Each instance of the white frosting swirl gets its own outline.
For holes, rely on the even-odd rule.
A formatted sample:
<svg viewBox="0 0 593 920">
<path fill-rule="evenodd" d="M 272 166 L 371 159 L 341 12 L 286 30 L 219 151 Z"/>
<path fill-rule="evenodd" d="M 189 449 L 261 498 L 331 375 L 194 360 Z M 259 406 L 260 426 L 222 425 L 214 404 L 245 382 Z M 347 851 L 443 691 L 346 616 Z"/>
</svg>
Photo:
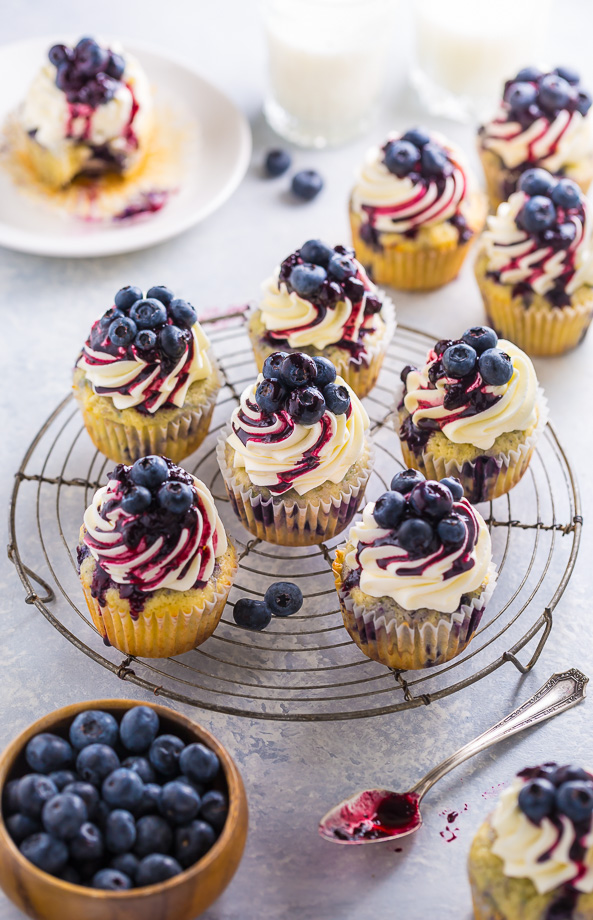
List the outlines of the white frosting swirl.
<svg viewBox="0 0 593 920">
<path fill-rule="evenodd" d="M 591 833 L 584 839 L 587 850 L 585 862 L 587 869 L 579 878 L 581 871 L 578 863 L 570 858 L 570 850 L 576 838 L 574 824 L 563 815 L 559 815 L 560 829 L 548 818 L 544 816 L 539 825 L 529 820 L 518 806 L 518 795 L 524 783 L 523 778 L 517 778 L 510 787 L 503 792 L 491 817 L 491 823 L 497 837 L 491 851 L 503 861 L 505 876 L 512 878 L 526 878 L 531 880 L 539 893 L 544 894 L 570 882 L 579 891 L 589 893 L 593 891 L 593 853 L 591 847 L 593 841 Z"/>
<path fill-rule="evenodd" d="M 489 531 L 481 515 L 464 498 L 454 506 L 457 513 L 462 508 L 477 539 L 474 546 L 470 546 L 472 535 L 468 533 L 469 540 L 456 550 L 446 550 L 442 547 L 423 558 L 410 558 L 404 549 L 391 543 L 384 545 L 374 545 L 391 532 L 378 526 L 373 516 L 375 503 L 371 502 L 364 508 L 362 520 L 350 529 L 349 540 L 356 547 L 346 555 L 345 562 L 350 569 L 360 568 L 360 588 L 364 593 L 377 598 L 388 596 L 406 610 L 432 609 L 445 613 L 454 613 L 458 608 L 462 595 L 475 591 L 482 585 L 487 575 L 492 559 L 491 540 Z M 464 570 L 452 575 L 456 563 L 463 559 L 468 565 Z"/>
<path fill-rule="evenodd" d="M 340 376 L 336 378 L 336 385 L 343 385 L 349 392 L 351 404 L 349 413 L 337 415 L 327 410 L 320 421 L 312 425 L 297 424 L 285 410 L 269 416 L 263 414 L 255 401 L 256 386 L 265 378 L 260 374 L 256 382 L 244 389 L 239 407 L 234 410 L 231 421 L 233 431 L 227 440 L 235 452 L 234 466 L 245 470 L 252 484 L 268 488 L 276 494 L 293 487 L 301 497 L 326 482 L 340 483 L 362 454 L 369 425 L 369 418 L 361 402 Z"/>
<path fill-rule="evenodd" d="M 181 592 L 191 590 L 197 583 L 206 582 L 212 575 L 216 559 L 225 553 L 228 545 L 225 531 L 208 488 L 198 479 L 192 477 L 196 495 L 191 526 L 180 527 L 177 542 L 161 557 L 162 549 L 171 537 L 170 530 L 160 534 L 151 542 L 144 537 L 135 549 L 128 548 L 122 536 L 122 525 L 139 517 L 124 511 L 119 504 L 122 493 L 122 484 L 114 479 L 96 492 L 84 515 L 85 536 L 84 541 L 96 561 L 115 583 L 122 585 L 132 585 L 142 592 L 150 592 L 165 588 Z M 104 506 L 109 502 L 118 502 L 114 510 L 106 511 Z"/>
<path fill-rule="evenodd" d="M 352 195 L 352 210 L 361 215 L 378 231 L 403 233 L 416 228 L 438 224 L 454 216 L 457 212 L 468 191 L 468 170 L 461 152 L 437 133 L 433 133 L 430 139 L 441 145 L 445 150 L 453 167 L 451 175 L 447 176 L 442 187 L 442 181 L 432 177 L 426 180 L 416 173 L 400 178 L 390 172 L 384 162 L 384 150 L 380 147 L 370 148 L 358 176 Z M 388 136 L 387 142 L 398 139 L 400 135 L 394 133 Z"/>
<path fill-rule="evenodd" d="M 435 420 L 448 439 L 455 444 L 471 444 L 482 451 L 491 448 L 496 438 L 505 433 L 517 430 L 524 431 L 536 424 L 537 420 L 536 406 L 538 386 L 535 370 L 530 358 L 516 346 L 507 340 L 499 340 L 497 347 L 510 356 L 513 366 L 512 378 L 503 386 L 491 386 L 483 383 L 478 372 L 478 385 L 484 393 L 501 397 L 492 405 L 483 411 L 464 417 L 460 414 L 468 407 L 464 405 L 455 409 L 445 409 L 446 385 L 458 383 L 456 379 L 445 376 L 437 380 L 435 387 L 431 384 L 428 375 L 429 369 L 436 359 L 434 351 L 429 353 L 427 365 L 422 369 L 409 371 L 405 387 L 404 404 L 416 427 L 424 419 Z"/>
<path fill-rule="evenodd" d="M 577 163 L 583 159 L 590 156 L 593 151 L 593 137 L 589 113 L 584 116 L 578 111 L 573 112 L 563 109 L 551 121 L 543 115 L 525 129 L 517 122 L 508 120 L 510 113 L 509 105 L 503 102 L 495 117 L 482 128 L 481 145 L 499 156 L 506 167 L 512 169 L 527 163 L 542 167 L 553 173 L 557 172 L 564 166 Z"/>
</svg>

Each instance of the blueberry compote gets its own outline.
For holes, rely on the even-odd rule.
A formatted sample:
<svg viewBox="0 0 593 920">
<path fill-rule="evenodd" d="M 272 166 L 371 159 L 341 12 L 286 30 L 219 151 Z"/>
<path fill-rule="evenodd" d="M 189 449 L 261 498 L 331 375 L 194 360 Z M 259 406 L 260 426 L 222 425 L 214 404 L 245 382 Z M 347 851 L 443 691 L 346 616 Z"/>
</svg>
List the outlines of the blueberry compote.
<svg viewBox="0 0 593 920">
<path fill-rule="evenodd" d="M 419 799 L 415 793 L 395 793 L 382 790 L 371 790 L 360 794 L 342 805 L 338 811 L 330 813 L 320 824 L 320 835 L 345 843 L 361 843 L 365 841 L 388 839 L 404 836 L 418 829 L 422 823 L 419 807 Z"/>
<path fill-rule="evenodd" d="M 538 119 L 545 118 L 551 121 L 557 117 L 561 111 L 578 112 L 585 116 L 591 107 L 591 95 L 582 87 L 579 74 L 571 69 L 560 67 L 551 72 L 544 72 L 532 67 L 522 69 L 513 79 L 505 82 L 503 99 L 505 109 L 508 113 L 508 120 L 518 122 L 524 130 L 528 128 Z"/>
</svg>

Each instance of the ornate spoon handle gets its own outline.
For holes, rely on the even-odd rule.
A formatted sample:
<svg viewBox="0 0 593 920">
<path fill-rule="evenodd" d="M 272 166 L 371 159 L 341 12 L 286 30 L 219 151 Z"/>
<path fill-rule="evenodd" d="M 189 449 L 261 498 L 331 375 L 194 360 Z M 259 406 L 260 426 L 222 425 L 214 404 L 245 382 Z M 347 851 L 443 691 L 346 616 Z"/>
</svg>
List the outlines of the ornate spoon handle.
<svg viewBox="0 0 593 920">
<path fill-rule="evenodd" d="M 446 774 L 463 762 L 485 749 L 525 729 L 554 716 L 577 704 L 585 698 L 588 678 L 574 667 L 565 672 L 552 675 L 544 685 L 527 701 L 500 721 L 436 766 L 410 790 L 418 795 L 420 800 L 433 785 Z"/>
</svg>

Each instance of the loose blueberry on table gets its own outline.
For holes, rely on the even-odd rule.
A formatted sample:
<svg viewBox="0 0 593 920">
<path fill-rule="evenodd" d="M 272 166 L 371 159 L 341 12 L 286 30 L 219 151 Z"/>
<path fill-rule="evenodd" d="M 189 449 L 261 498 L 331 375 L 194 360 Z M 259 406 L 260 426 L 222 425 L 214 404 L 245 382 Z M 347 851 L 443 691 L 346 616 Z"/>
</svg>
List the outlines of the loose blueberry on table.
<svg viewBox="0 0 593 920">
<path fill-rule="evenodd" d="M 291 156 L 286 150 L 280 149 L 272 149 L 266 155 L 264 165 L 266 174 L 271 177 L 277 177 L 284 174 L 290 167 L 292 160 Z"/>
<path fill-rule="evenodd" d="M 269 625 L 273 616 L 280 617 L 285 617 L 295 614 L 301 609 L 303 602 L 303 596 L 299 587 L 292 582 L 278 582 L 271 585 L 266 592 L 263 601 L 247 598 L 240 598 L 235 604 L 233 610 L 233 616 L 237 626 L 255 631 L 261 631 Z"/>
<path fill-rule="evenodd" d="M 294 196 L 302 200 L 309 201 L 316 197 L 322 189 L 324 184 L 323 179 L 317 171 L 309 169 L 300 171 L 295 174 L 292 180 L 291 189 Z"/>
<path fill-rule="evenodd" d="M 108 712 L 88 710 L 78 715 L 69 726 L 68 738 L 48 732 L 32 737 L 25 749 L 25 761 L 34 771 L 8 781 L 5 787 L 2 808 L 7 830 L 23 855 L 40 869 L 72 883 L 115 892 L 152 884 L 174 877 L 200 859 L 211 848 L 222 831 L 228 812 L 228 797 L 223 790 L 220 763 L 216 753 L 200 743 L 187 744 L 174 734 L 162 733 L 158 715 L 151 707 L 137 706 L 127 711 L 119 721 Z"/>
</svg>

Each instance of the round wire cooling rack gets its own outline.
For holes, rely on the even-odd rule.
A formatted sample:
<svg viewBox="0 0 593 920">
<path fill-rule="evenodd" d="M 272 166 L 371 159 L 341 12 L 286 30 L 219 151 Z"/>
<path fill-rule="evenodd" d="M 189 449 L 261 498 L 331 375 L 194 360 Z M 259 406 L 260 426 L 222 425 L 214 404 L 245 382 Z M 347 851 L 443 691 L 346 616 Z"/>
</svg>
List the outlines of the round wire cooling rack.
<svg viewBox="0 0 593 920">
<path fill-rule="evenodd" d="M 280 548 L 252 538 L 237 521 L 228 502 L 215 457 L 216 440 L 242 390 L 256 373 L 242 313 L 212 322 L 209 331 L 224 379 L 209 435 L 198 451 L 183 464 L 211 488 L 225 526 L 237 545 L 240 566 L 229 601 L 214 635 L 202 646 L 174 659 L 138 659 L 104 646 L 87 612 L 76 569 L 76 548 L 83 512 L 113 464 L 93 448 L 70 395 L 57 407 L 31 443 L 16 475 L 10 510 L 8 552 L 26 590 L 25 602 L 35 605 L 52 625 L 81 651 L 120 678 L 159 695 L 210 710 L 261 719 L 296 721 L 351 719 L 389 713 L 428 704 L 471 685 L 509 662 L 523 674 L 535 665 L 552 628 L 554 610 L 569 581 L 577 556 L 582 522 L 578 489 L 572 469 L 552 427 L 548 426 L 537 447 L 527 474 L 510 494 L 480 508 L 490 528 L 500 579 L 478 632 L 466 652 L 449 663 L 420 672 L 393 671 L 364 657 L 343 628 L 331 570 L 332 550 L 341 538 L 309 548 Z M 366 400 L 376 451 L 376 464 L 367 489 L 367 501 L 382 493 L 402 461 L 391 417 L 400 371 L 405 364 L 420 364 L 435 338 L 399 325 L 375 389 Z M 268 585 L 280 577 L 299 583 L 306 600 L 299 614 L 274 620 L 265 632 L 253 633 L 236 627 L 231 607 L 239 596 L 262 597 Z"/>
</svg>

